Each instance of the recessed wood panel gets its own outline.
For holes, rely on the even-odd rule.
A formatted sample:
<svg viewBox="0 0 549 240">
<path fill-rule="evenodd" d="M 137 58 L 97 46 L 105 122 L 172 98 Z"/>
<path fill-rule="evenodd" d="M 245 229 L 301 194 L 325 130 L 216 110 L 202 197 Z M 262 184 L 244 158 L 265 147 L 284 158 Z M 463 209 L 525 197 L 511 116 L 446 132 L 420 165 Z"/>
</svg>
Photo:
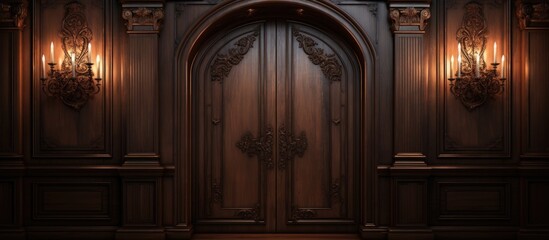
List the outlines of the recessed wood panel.
<svg viewBox="0 0 549 240">
<path fill-rule="evenodd" d="M 123 208 L 124 218 L 124 226 L 149 226 L 157 224 L 157 214 L 158 209 L 157 207 L 159 191 L 158 192 L 156 180 L 125 180 L 123 184 L 124 192 L 124 204 Z"/>
<path fill-rule="evenodd" d="M 414 226 L 419 227 L 427 225 L 427 219 L 428 209 L 426 208 L 427 204 L 427 188 L 425 180 L 406 180 L 398 179 L 394 180 L 393 193 L 394 208 L 392 216 L 394 226 L 405 226 L 409 227 Z"/>
<path fill-rule="evenodd" d="M 479 182 L 468 180 L 456 180 L 454 181 L 442 181 L 436 182 L 435 189 L 435 213 L 434 217 L 438 223 L 442 223 L 461 224 L 465 225 L 476 224 L 480 221 L 491 222 L 508 222 L 512 220 L 512 212 L 513 204 L 511 195 L 512 193 L 512 184 L 509 182 L 502 182 L 498 181 L 488 182 L 484 180 Z"/>
<path fill-rule="evenodd" d="M 15 224 L 16 202 L 15 182 L 13 181 L 0 180 L 0 226 L 13 225 Z"/>
<path fill-rule="evenodd" d="M 465 5 L 471 1 L 467 0 L 441 1 L 442 6 L 441 11 L 444 23 L 439 25 L 446 42 L 442 46 L 446 47 L 442 58 L 444 62 L 439 81 L 441 97 L 439 101 L 440 112 L 438 120 L 441 124 L 438 132 L 440 143 L 438 152 L 440 157 L 449 158 L 493 157 L 502 158 L 508 158 L 510 153 L 510 130 L 509 126 L 510 120 L 509 110 L 510 100 L 509 91 L 510 87 L 509 83 L 516 80 L 508 78 L 504 86 L 504 91 L 490 98 L 482 105 L 470 111 L 450 90 L 450 81 L 446 80 L 450 77 L 449 61 L 452 55 L 457 59 L 458 49 L 457 30 L 464 24 L 463 19 L 466 12 Z M 501 55 L 504 54 L 507 59 L 505 68 L 507 78 L 509 74 L 509 52 L 510 36 L 507 31 L 510 24 L 509 5 L 507 1 L 502 1 L 498 4 L 494 1 L 480 1 L 483 10 L 481 14 L 486 20 L 486 40 L 483 58 L 488 65 L 493 62 L 493 44 L 497 41 L 497 61 L 501 63 Z M 457 60 L 452 69 L 457 70 Z M 506 19 L 503 21 L 494 21 L 494 19 Z"/>
<path fill-rule="evenodd" d="M 14 115 L 14 111 L 15 86 L 17 79 L 14 79 L 15 73 L 14 64 L 16 64 L 14 57 L 17 53 L 14 48 L 15 32 L 8 32 L 2 29 L 2 34 L 0 38 L 0 58 L 0 84 L 0 155 L 12 153 L 14 152 L 14 146 L 15 142 L 14 135 L 15 128 Z"/>
<path fill-rule="evenodd" d="M 50 43 L 54 42 L 54 61 L 59 65 L 65 55 L 62 46 L 61 32 L 63 27 L 62 23 L 66 12 L 65 7 L 69 1 L 35 1 L 32 5 L 39 14 L 34 14 L 32 21 L 37 24 L 33 27 L 33 45 L 34 49 L 32 58 L 35 70 L 32 77 L 33 91 L 33 128 L 34 132 L 33 139 L 34 146 L 33 151 L 34 157 L 42 157 L 73 158 L 77 157 L 96 158 L 111 157 L 111 114 L 110 93 L 112 89 L 109 67 L 110 60 L 105 57 L 107 53 L 106 49 L 111 47 L 111 26 L 109 21 L 112 5 L 105 1 L 84 0 L 79 2 L 84 5 L 83 12 L 87 20 L 87 25 L 91 32 L 92 56 L 100 55 L 102 64 L 102 72 L 101 89 L 99 93 L 91 97 L 87 103 L 78 111 L 66 106 L 59 98 L 46 96 L 41 87 L 41 57 L 44 53 L 47 62 L 51 62 L 50 51 Z M 67 52 L 72 50 L 67 48 Z"/>
<path fill-rule="evenodd" d="M 87 224 L 96 225 L 102 223 L 112 223 L 115 219 L 116 210 L 114 206 L 116 205 L 116 188 L 112 179 L 63 179 L 59 180 L 45 179 L 34 179 L 31 184 L 32 192 L 32 221 L 39 225 L 44 224 L 46 225 L 62 223 L 68 225 L 78 225 Z"/>
<path fill-rule="evenodd" d="M 523 101 L 523 106 L 525 114 L 522 117 L 524 126 L 523 127 L 524 134 L 523 139 L 523 155 L 526 157 L 545 157 L 549 156 L 549 98 L 546 96 L 549 91 L 549 68 L 546 66 L 549 61 L 549 55 L 545 53 L 549 52 L 549 31 L 530 31 L 526 33 L 527 49 L 526 55 L 527 59 L 524 66 L 525 70 Z"/>
<path fill-rule="evenodd" d="M 529 181 L 526 189 L 527 193 L 525 201 L 526 201 L 526 221 L 528 225 L 533 226 L 542 226 L 546 227 L 549 226 L 549 181 Z"/>
</svg>

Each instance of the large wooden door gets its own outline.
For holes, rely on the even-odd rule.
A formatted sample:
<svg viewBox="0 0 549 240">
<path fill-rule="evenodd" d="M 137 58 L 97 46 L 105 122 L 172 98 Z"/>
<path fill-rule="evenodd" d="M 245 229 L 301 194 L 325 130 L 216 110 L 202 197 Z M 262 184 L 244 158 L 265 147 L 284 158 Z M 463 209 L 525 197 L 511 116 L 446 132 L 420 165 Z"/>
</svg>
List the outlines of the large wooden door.
<svg viewBox="0 0 549 240">
<path fill-rule="evenodd" d="M 195 226 L 198 231 L 241 232 L 341 232 L 356 231 L 357 195 L 358 147 L 358 69 L 355 58 L 337 37 L 305 24 L 280 19 L 257 22 L 222 32 L 198 53 L 193 65 L 195 104 L 194 136 L 195 196 L 194 212 Z"/>
</svg>

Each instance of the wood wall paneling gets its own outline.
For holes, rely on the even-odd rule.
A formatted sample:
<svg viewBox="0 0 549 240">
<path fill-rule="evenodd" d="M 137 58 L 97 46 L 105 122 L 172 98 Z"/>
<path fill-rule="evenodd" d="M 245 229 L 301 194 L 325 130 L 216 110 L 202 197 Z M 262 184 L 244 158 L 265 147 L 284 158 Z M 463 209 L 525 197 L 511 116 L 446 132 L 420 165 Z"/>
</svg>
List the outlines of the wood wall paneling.
<svg viewBox="0 0 549 240">
<path fill-rule="evenodd" d="M 424 45 L 424 35 L 429 19 L 431 16 L 429 3 L 401 3 L 398 1 L 390 1 L 389 8 L 390 6 L 389 15 L 392 21 L 392 29 L 394 33 L 394 125 L 394 149 L 395 165 L 406 164 L 411 161 L 415 164 L 425 164 L 427 144 L 427 135 L 423 132 L 427 125 L 427 80 L 427 76 L 424 71 L 424 60 L 425 56 Z"/>
<path fill-rule="evenodd" d="M 158 206 L 160 202 L 160 190 L 158 186 L 158 181 L 154 179 L 127 179 L 123 181 L 123 189 L 124 198 L 123 202 L 124 226 L 156 226 L 160 223 L 159 219 Z"/>
<path fill-rule="evenodd" d="M 488 100 L 484 105 L 469 111 L 450 91 L 448 78 L 449 74 L 449 59 L 453 55 L 456 60 L 453 69 L 457 69 L 457 30 L 462 24 L 462 20 L 465 13 L 465 5 L 472 1 L 466 0 L 446 1 L 442 3 L 444 7 L 439 8 L 443 17 L 444 24 L 439 24 L 439 31 L 444 32 L 445 44 L 445 53 L 442 58 L 444 62 L 444 77 L 439 80 L 443 97 L 440 101 L 441 113 L 439 121 L 441 128 L 438 132 L 439 136 L 439 158 L 510 158 L 510 97 L 509 93 L 511 78 L 505 83 L 504 92 Z M 506 54 L 506 76 L 509 76 L 509 52 L 510 36 L 509 32 L 510 20 L 510 10 L 508 1 L 481 1 L 486 27 L 486 42 L 484 58 L 487 63 L 493 62 L 493 45 L 496 40 L 498 46 L 497 55 L 498 62 L 501 62 L 501 55 Z M 495 21 L 495 19 L 505 19 L 505 21 Z"/>
<path fill-rule="evenodd" d="M 86 178 L 66 178 L 62 179 L 44 178 L 36 178 L 30 180 L 30 185 L 28 190 L 32 211 L 30 221 L 33 225 L 64 225 L 68 226 L 83 225 L 88 226 L 117 224 L 118 220 L 118 191 L 116 179 L 110 178 L 100 178 L 96 179 Z"/>
<path fill-rule="evenodd" d="M 16 181 L 11 179 L 0 179 L 0 227 L 7 227 L 17 225 L 18 221 L 17 218 L 19 209 L 20 199 L 18 196 L 18 191 Z"/>
<path fill-rule="evenodd" d="M 21 85 L 22 77 L 21 72 L 22 56 L 21 52 L 22 42 L 22 34 L 21 30 L 13 29 L 8 30 L 0 28 L 1 35 L 0 38 L 0 52 L 2 52 L 0 59 L 0 93 L 0 161 L 7 158 L 21 157 L 22 153 L 21 138 L 22 133 L 21 124 Z"/>
<path fill-rule="evenodd" d="M 423 57 L 423 34 L 396 34 L 395 39 L 395 118 L 399 120 L 395 122 L 394 130 L 395 132 L 395 141 L 394 145 L 395 157 L 402 157 L 425 158 L 426 137 L 423 132 L 426 118 L 426 82 L 423 73 L 422 61 Z"/>
<path fill-rule="evenodd" d="M 50 157 L 61 158 L 108 158 L 112 156 L 112 136 L 111 91 L 112 85 L 109 76 L 105 71 L 107 65 L 110 61 L 105 58 L 106 54 L 105 47 L 111 45 L 110 35 L 108 31 L 110 22 L 112 5 L 105 1 L 80 0 L 84 7 L 83 12 L 87 20 L 87 24 L 92 33 L 91 41 L 92 45 L 92 56 L 100 55 L 103 63 L 102 72 L 101 91 L 96 95 L 92 96 L 85 106 L 79 112 L 66 106 L 58 99 L 54 97 L 49 97 L 42 91 L 40 79 L 41 59 L 43 53 L 46 57 L 46 61 L 50 62 L 50 43 L 54 42 L 55 48 L 54 60 L 58 65 L 65 55 L 62 49 L 61 33 L 62 29 L 62 21 L 66 12 L 65 5 L 71 1 L 47 1 L 43 2 L 33 1 L 32 5 L 37 14 L 33 14 L 33 22 L 37 24 L 33 28 L 34 48 L 36 52 L 33 57 L 34 68 L 33 83 L 33 103 L 34 107 L 33 130 L 33 157 L 38 158 Z"/>
<path fill-rule="evenodd" d="M 522 100 L 522 138 L 522 156 L 528 158 L 539 158 L 546 159 L 549 155 L 549 111 L 547 111 L 549 104 L 549 99 L 546 94 L 549 92 L 549 82 L 547 76 L 549 76 L 549 68 L 546 66 L 549 61 L 549 57 L 547 53 L 549 49 L 547 42 L 549 42 L 549 31 L 525 31 L 526 45 L 524 54 L 526 59 L 523 63 L 524 72 Z"/>
<path fill-rule="evenodd" d="M 126 161 L 139 161 L 146 160 L 159 161 L 159 123 L 158 63 L 158 34 L 164 14 L 163 3 L 145 4 L 123 4 L 123 17 L 126 21 L 128 37 L 125 58 L 126 66 L 123 81 L 123 92 L 124 98 L 122 102 L 124 107 L 125 137 L 124 141 Z"/>
<path fill-rule="evenodd" d="M 516 193 L 515 187 L 517 186 L 506 180 L 490 179 L 485 180 L 481 179 L 476 180 L 468 179 L 438 179 L 435 181 L 434 206 L 434 212 L 433 216 L 435 224 L 440 225 L 461 225 L 461 226 L 482 224 L 493 225 L 507 225 L 517 221 L 515 214 L 517 201 L 513 198 L 513 193 Z"/>
<path fill-rule="evenodd" d="M 531 227 L 545 228 L 546 230 L 549 226 L 549 205 L 547 204 L 549 201 L 549 182 L 545 179 L 529 179 L 531 180 L 526 180 L 525 193 L 523 197 L 524 201 L 523 215 L 524 219 L 523 220 L 525 225 Z"/>
<path fill-rule="evenodd" d="M 428 188 L 427 181 L 423 179 L 393 179 L 393 191 L 392 198 L 393 202 L 392 225 L 398 227 L 417 227 L 422 228 L 427 227 L 428 223 L 429 210 L 427 206 L 429 206 L 428 197 L 427 198 Z"/>
</svg>

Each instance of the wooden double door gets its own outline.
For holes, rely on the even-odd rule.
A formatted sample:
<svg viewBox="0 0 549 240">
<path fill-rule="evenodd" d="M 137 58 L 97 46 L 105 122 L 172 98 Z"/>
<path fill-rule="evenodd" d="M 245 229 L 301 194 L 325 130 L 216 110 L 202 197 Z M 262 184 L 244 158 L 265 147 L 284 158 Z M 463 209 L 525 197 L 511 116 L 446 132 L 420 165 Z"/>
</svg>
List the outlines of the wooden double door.
<svg viewBox="0 0 549 240">
<path fill-rule="evenodd" d="M 355 57 L 337 36 L 302 23 L 278 19 L 273 19 L 251 23 L 224 31 L 213 37 L 197 55 L 193 64 L 193 77 L 195 102 L 194 135 L 194 202 L 193 206 L 195 230 L 201 232 L 356 232 L 356 218 L 359 210 L 358 203 L 359 133 L 360 71 Z"/>
</svg>

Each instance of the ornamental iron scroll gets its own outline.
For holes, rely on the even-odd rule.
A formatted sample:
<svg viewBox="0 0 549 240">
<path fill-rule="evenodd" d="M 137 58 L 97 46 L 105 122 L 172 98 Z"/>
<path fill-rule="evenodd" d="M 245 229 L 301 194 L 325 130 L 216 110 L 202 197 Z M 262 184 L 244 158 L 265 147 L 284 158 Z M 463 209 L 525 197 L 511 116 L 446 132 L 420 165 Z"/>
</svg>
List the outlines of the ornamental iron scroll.
<svg viewBox="0 0 549 240">
<path fill-rule="evenodd" d="M 452 76 L 448 79 L 450 82 L 450 92 L 470 111 L 484 104 L 491 98 L 503 91 L 505 78 L 497 73 L 497 68 L 500 63 L 491 63 L 492 68 L 489 70 L 483 56 L 485 54 L 487 39 L 487 33 L 486 20 L 484 16 L 482 5 L 475 2 L 470 2 L 465 5 L 466 12 L 463 17 L 461 25 L 457 32 L 456 37 L 458 42 L 461 47 L 461 51 L 459 54 L 464 57 L 458 65 L 458 70 L 457 77 Z"/>
<path fill-rule="evenodd" d="M 273 134 L 272 127 L 268 127 L 264 135 L 257 138 L 253 137 L 252 133 L 249 132 L 245 133 L 241 139 L 236 145 L 242 152 L 247 154 L 248 157 L 252 157 L 257 154 L 259 161 L 264 164 L 268 169 L 273 167 L 272 155 L 273 149 Z"/>
<path fill-rule="evenodd" d="M 49 63 L 50 71 L 46 75 L 45 58 L 44 54 L 42 57 L 42 74 L 41 78 L 43 91 L 47 96 L 56 97 L 61 100 L 64 104 L 78 111 L 87 103 L 91 96 L 100 92 L 100 76 L 94 76 L 92 69 L 93 65 L 89 48 L 88 47 L 93 35 L 91 30 L 88 26 L 87 20 L 84 11 L 84 5 L 77 2 L 69 2 L 65 7 L 65 14 L 62 24 L 62 29 L 59 35 L 62 41 L 63 59 L 59 64 L 59 69 L 54 68 L 57 64 L 54 59 L 53 46 L 53 41 L 51 47 L 51 59 Z"/>
<path fill-rule="evenodd" d="M 293 134 L 286 129 L 284 125 L 282 125 L 279 131 L 280 156 L 279 167 L 281 169 L 285 169 L 289 161 L 293 161 L 296 155 L 302 157 L 304 153 L 307 148 L 307 140 L 304 132 L 301 133 L 299 137 L 296 138 Z"/>
<path fill-rule="evenodd" d="M 312 38 L 305 35 L 297 28 L 293 28 L 292 31 L 299 45 L 308 56 L 312 63 L 320 66 L 322 71 L 326 78 L 332 81 L 341 81 L 342 75 L 342 66 L 337 58 L 335 54 L 326 54 L 322 48 L 314 47 L 318 45 Z"/>
<path fill-rule="evenodd" d="M 71 70 L 72 61 L 71 57 L 71 53 L 75 53 L 75 60 L 76 64 L 75 69 L 78 74 L 87 74 L 89 69 L 87 63 L 91 62 L 92 59 L 88 59 L 88 45 L 91 41 L 93 36 L 92 32 L 88 25 L 86 17 L 84 13 L 84 5 L 77 2 L 73 2 L 65 5 L 66 13 L 62 25 L 62 29 L 59 35 L 60 35 L 62 42 L 62 48 L 64 55 L 60 68 L 67 71 Z"/>
<path fill-rule="evenodd" d="M 216 58 L 213 62 L 210 68 L 211 81 L 218 81 L 222 82 L 223 79 L 227 77 L 233 66 L 235 66 L 239 64 L 247 53 L 253 46 L 253 44 L 259 35 L 259 31 L 257 30 L 252 33 L 241 38 L 233 45 L 237 46 L 229 49 L 227 53 L 223 54 L 222 53 L 218 54 Z"/>
</svg>

